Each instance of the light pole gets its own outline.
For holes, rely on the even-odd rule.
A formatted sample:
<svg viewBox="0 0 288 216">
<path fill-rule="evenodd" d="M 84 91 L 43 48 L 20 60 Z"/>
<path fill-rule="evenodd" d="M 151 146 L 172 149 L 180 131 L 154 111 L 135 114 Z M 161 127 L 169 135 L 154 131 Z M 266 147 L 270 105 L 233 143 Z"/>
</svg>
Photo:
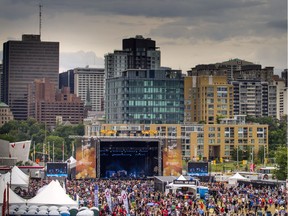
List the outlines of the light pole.
<svg viewBox="0 0 288 216">
<path fill-rule="evenodd" d="M 265 161 L 266 154 L 265 156 L 266 153 L 265 152 L 266 146 L 264 144 L 264 148 L 263 151 L 264 149 L 263 154 L 263 158 L 264 156 L 263 161 L 264 166 L 265 168 L 266 159 Z"/>
<path fill-rule="evenodd" d="M 237 172 L 239 168 L 239 147 L 237 143 Z"/>
</svg>

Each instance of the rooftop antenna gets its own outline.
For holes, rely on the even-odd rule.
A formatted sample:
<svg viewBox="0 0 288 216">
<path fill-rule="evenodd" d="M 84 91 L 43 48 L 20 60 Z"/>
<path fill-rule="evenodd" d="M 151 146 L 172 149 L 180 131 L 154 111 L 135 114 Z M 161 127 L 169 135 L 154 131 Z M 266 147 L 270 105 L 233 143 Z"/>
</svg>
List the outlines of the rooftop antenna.
<svg viewBox="0 0 288 216">
<path fill-rule="evenodd" d="M 42 20 L 42 9 L 43 5 L 41 3 L 40 1 L 39 6 L 39 34 L 41 39 L 41 34 Z"/>
</svg>

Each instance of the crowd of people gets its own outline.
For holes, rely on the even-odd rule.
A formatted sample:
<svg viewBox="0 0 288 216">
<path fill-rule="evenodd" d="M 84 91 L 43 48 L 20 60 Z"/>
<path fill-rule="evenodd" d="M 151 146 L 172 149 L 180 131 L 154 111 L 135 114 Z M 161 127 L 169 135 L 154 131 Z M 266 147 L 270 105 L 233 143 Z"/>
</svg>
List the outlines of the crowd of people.
<svg viewBox="0 0 288 216">
<path fill-rule="evenodd" d="M 195 192 L 190 192 L 184 193 L 180 191 L 176 193 L 154 191 L 154 180 L 111 180 L 88 179 L 84 180 L 66 180 L 66 191 L 73 199 L 78 200 L 80 208 L 82 206 L 91 207 L 95 205 L 95 185 L 98 185 L 98 192 L 99 214 L 102 216 L 110 215 L 115 216 L 122 215 L 139 216 L 167 216 L 210 215 L 232 215 L 241 215 L 245 216 L 250 215 L 288 215 L 288 192 L 284 185 L 272 188 L 265 186 L 256 188 L 251 185 L 243 186 L 245 185 L 230 186 L 225 183 L 213 182 L 215 183 L 200 183 L 209 188 L 209 193 L 204 199 L 200 199 Z M 49 180 L 42 181 L 36 180 L 32 180 L 30 189 L 29 191 L 30 195 L 34 195 L 38 189 L 44 185 L 49 183 Z M 124 201 L 121 195 L 122 190 L 126 190 L 128 201 L 128 208 L 124 205 Z M 108 187 L 111 195 L 111 207 L 106 199 L 105 191 Z"/>
</svg>

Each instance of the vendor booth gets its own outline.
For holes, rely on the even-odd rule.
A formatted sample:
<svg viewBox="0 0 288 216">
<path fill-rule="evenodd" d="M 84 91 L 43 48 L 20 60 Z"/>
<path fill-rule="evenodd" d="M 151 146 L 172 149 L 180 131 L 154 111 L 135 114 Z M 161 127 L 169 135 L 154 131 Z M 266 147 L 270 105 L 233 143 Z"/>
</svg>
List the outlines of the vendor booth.
<svg viewBox="0 0 288 216">
<path fill-rule="evenodd" d="M 236 185 L 239 179 L 240 180 L 246 180 L 248 179 L 244 177 L 237 172 L 237 173 L 232 176 L 228 178 L 228 184 L 231 185 Z"/>
<path fill-rule="evenodd" d="M 171 193 L 175 193 L 180 192 L 184 194 L 188 194 L 186 193 L 192 194 L 196 194 L 197 192 L 197 186 L 199 185 L 199 181 L 196 179 L 190 178 L 188 181 L 184 176 L 180 175 L 176 180 L 173 180 L 173 182 L 167 185 L 166 184 L 166 188 L 165 192 L 166 194 L 170 192 Z"/>
</svg>

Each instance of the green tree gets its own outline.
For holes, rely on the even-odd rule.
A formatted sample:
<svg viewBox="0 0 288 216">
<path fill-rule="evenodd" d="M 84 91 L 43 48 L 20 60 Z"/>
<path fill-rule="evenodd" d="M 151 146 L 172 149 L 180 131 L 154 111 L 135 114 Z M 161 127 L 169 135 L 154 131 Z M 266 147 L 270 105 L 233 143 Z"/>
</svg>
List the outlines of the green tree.
<svg viewBox="0 0 288 216">
<path fill-rule="evenodd" d="M 276 178 L 280 180 L 286 180 L 284 179 L 288 178 L 287 169 L 287 157 L 288 151 L 287 147 L 279 147 L 276 152 L 275 157 L 275 161 L 277 165 L 277 170 L 276 168 L 275 174 Z"/>
</svg>

